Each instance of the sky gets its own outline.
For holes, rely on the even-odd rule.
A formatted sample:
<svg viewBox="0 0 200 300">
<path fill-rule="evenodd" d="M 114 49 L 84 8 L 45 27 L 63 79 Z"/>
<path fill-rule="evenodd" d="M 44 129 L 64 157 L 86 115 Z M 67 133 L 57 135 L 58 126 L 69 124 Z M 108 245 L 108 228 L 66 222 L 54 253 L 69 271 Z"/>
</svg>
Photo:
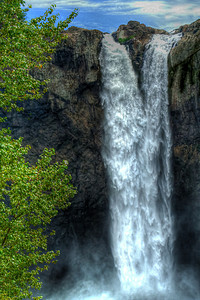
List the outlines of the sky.
<svg viewBox="0 0 200 300">
<path fill-rule="evenodd" d="M 51 4 L 56 4 L 56 12 L 60 14 L 60 19 L 63 20 L 68 17 L 74 8 L 79 8 L 79 14 L 70 25 L 83 28 L 92 29 L 97 29 L 103 32 L 111 33 L 117 30 L 118 27 L 123 24 L 127 24 L 129 20 L 137 21 L 151 27 L 162 29 L 169 31 L 177 28 L 182 25 L 191 23 L 200 18 L 200 0 L 165 0 L 161 1 L 149 0 L 141 0 L 137 1 L 125 0 L 26 0 L 27 5 L 31 4 L 32 8 L 27 15 L 27 19 L 28 19 L 42 15 Z"/>
</svg>

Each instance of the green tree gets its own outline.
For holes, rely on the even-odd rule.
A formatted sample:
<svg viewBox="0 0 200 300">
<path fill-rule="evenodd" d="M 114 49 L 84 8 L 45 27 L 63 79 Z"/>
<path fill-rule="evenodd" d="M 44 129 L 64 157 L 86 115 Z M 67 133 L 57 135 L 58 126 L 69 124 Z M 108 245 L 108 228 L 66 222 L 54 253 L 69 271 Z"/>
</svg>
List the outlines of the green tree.
<svg viewBox="0 0 200 300">
<path fill-rule="evenodd" d="M 21 12 L 18 16 L 20 20 L 24 20 L 25 22 L 26 15 L 26 11 L 21 11 Z M 16 2 L 14 2 L 11 4 L 17 8 L 18 7 L 18 3 Z M 1 4 L 1 3 L 5 0 L 0 0 L 0 6 Z"/>
<path fill-rule="evenodd" d="M 60 253 L 47 250 L 47 242 L 48 236 L 46 229 L 52 218 L 57 215 L 59 209 L 68 208 L 70 199 L 75 195 L 76 191 L 70 182 L 71 177 L 67 172 L 67 161 L 52 164 L 51 159 L 56 151 L 45 149 L 34 166 L 25 160 L 30 146 L 22 147 L 22 138 L 16 140 L 10 136 L 11 132 L 7 129 L 1 129 L 0 134 L 0 300 L 14 299 L 18 300 L 27 298 L 32 299 L 39 299 L 43 297 L 33 297 L 30 289 L 40 289 L 41 285 L 39 276 L 40 272 L 48 268 L 48 263 L 55 262 L 55 257 Z M 77 14 L 77 10 L 74 10 L 68 19 L 55 25 L 58 17 L 53 14 L 55 5 L 51 7 L 44 15 L 29 22 L 23 20 L 22 15 L 28 10 L 20 8 L 26 3 L 21 0 L 5 0 L 0 2 L 0 109 L 5 112 L 15 109 L 20 110 L 19 101 L 30 99 L 34 100 L 40 98 L 46 90 L 47 81 L 41 81 L 31 77 L 31 71 L 37 68 L 42 68 L 43 64 L 52 59 L 51 55 L 59 41 L 67 36 L 61 33 L 69 24 Z"/>
<path fill-rule="evenodd" d="M 65 21 L 59 21 L 56 27 L 56 22 L 59 16 L 53 14 L 55 6 L 54 4 L 45 12 L 43 16 L 33 19 L 29 22 L 21 20 L 21 15 L 28 10 L 26 9 L 21 9 L 21 5 L 25 5 L 25 1 L 21 0 L 5 0 L 0 3 L 0 22 L 1 26 L 0 33 L 0 49 L 1 53 L 0 60 L 0 108 L 6 110 L 17 109 L 18 107 L 17 102 L 29 99 L 39 99 L 46 91 L 45 87 L 48 81 L 42 81 L 34 79 L 31 75 L 30 70 L 41 68 L 44 63 L 52 59 L 51 54 L 54 52 L 57 45 L 63 38 L 67 38 L 67 35 L 61 34 L 64 29 L 68 27 L 73 18 L 77 15 L 78 12 L 76 8 Z"/>
</svg>

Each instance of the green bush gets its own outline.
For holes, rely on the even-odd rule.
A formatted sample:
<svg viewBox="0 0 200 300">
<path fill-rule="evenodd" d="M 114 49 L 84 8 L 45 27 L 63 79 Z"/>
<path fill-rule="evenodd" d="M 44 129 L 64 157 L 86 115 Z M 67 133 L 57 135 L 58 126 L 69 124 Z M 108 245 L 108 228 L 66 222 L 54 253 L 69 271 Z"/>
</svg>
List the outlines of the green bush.
<svg viewBox="0 0 200 300">
<path fill-rule="evenodd" d="M 132 34 L 130 37 L 124 38 L 119 38 L 118 41 L 120 44 L 126 43 L 128 41 L 134 38 L 134 37 Z"/>
</svg>

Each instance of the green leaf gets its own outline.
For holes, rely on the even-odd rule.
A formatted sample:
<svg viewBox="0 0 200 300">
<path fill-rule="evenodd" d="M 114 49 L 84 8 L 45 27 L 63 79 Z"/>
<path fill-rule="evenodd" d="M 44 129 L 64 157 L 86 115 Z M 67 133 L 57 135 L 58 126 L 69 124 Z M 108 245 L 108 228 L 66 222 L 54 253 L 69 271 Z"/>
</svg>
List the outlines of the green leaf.
<svg viewBox="0 0 200 300">
<path fill-rule="evenodd" d="M 39 299 L 43 297 L 33 297 L 31 289 L 41 289 L 39 273 L 47 269 L 49 264 L 54 262 L 59 253 L 47 250 L 47 241 L 49 234 L 53 236 L 54 232 L 47 234 L 47 227 L 53 217 L 57 215 L 59 209 L 66 209 L 70 204 L 69 200 L 76 194 L 76 190 L 70 183 L 71 177 L 67 172 L 67 162 L 52 164 L 52 157 L 55 153 L 55 149 L 45 149 L 35 165 L 31 165 L 25 158 L 31 146 L 22 146 L 22 138 L 16 139 L 11 138 L 9 129 L 1 129 L 0 134 L 0 255 L 0 299 L 6 300 L 13 299 Z M 6 113 L 14 109 L 21 112 L 20 102 L 29 99 L 35 100 L 41 97 L 47 90 L 47 80 L 37 80 L 30 75 L 42 68 L 46 62 L 50 60 L 57 44 L 65 37 L 61 33 L 77 15 L 78 12 L 76 8 L 65 21 L 60 21 L 56 27 L 58 15 L 54 15 L 55 4 L 51 6 L 43 15 L 28 22 L 23 19 L 30 6 L 26 9 L 22 9 L 26 2 L 21 0 L 5 0 L 0 2 L 0 105 L 0 109 Z M 0 122 L 6 120 L 1 117 Z"/>
</svg>

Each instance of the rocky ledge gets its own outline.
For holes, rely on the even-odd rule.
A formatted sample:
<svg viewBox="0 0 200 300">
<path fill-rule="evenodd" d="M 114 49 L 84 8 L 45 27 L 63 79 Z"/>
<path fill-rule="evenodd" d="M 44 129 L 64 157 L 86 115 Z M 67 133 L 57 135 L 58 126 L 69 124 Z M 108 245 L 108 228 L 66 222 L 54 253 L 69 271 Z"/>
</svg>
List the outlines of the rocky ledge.
<svg viewBox="0 0 200 300">
<path fill-rule="evenodd" d="M 129 21 L 127 25 L 120 25 L 117 31 L 112 34 L 115 40 L 116 41 L 120 43 L 125 45 L 128 48 L 134 69 L 135 70 L 136 70 L 139 74 L 143 63 L 143 57 L 145 49 L 146 44 L 149 42 L 153 34 L 169 34 L 164 30 L 156 29 L 149 27 L 146 26 L 136 21 Z"/>
</svg>

